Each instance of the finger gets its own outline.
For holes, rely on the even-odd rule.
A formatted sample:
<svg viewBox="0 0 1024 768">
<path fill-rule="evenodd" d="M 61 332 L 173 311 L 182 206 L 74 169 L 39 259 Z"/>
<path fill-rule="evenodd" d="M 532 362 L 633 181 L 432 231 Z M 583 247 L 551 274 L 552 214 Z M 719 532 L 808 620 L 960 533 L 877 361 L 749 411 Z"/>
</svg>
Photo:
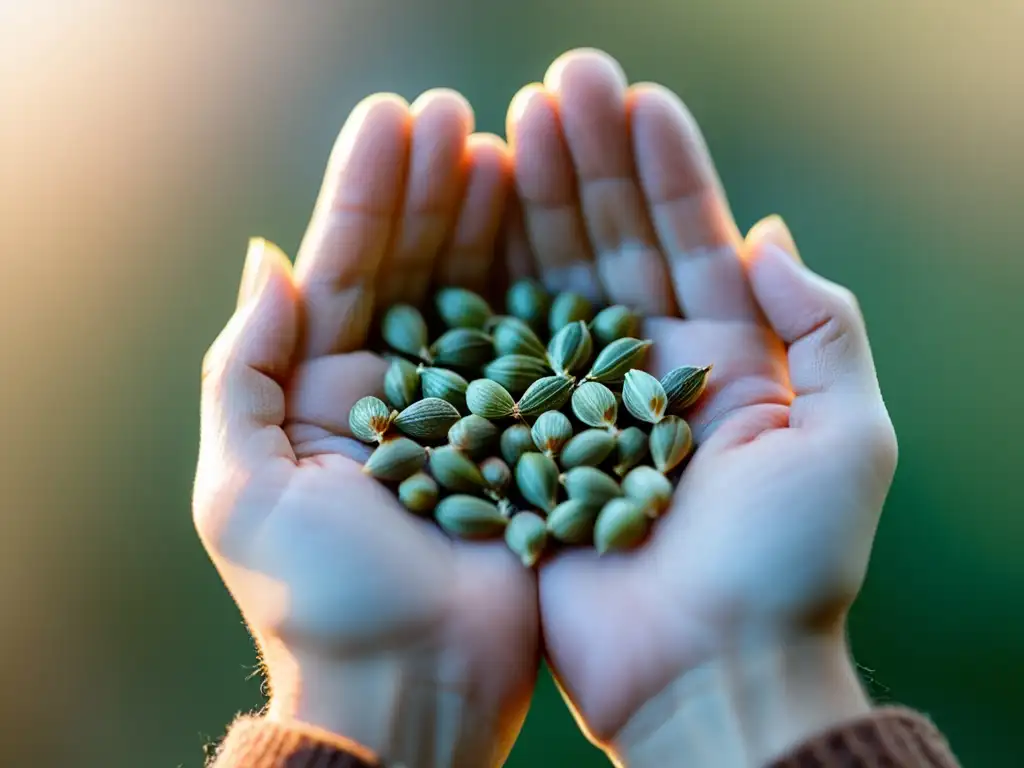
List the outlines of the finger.
<svg viewBox="0 0 1024 768">
<path fill-rule="evenodd" d="M 745 240 L 745 256 L 754 294 L 771 326 L 788 347 L 790 381 L 796 396 L 791 409 L 791 426 L 801 426 L 817 419 L 864 418 L 865 404 L 882 404 L 863 317 L 853 296 L 848 290 L 813 273 L 803 265 L 787 226 L 780 217 L 768 217 L 753 227 Z"/>
<path fill-rule="evenodd" d="M 628 126 L 626 106 L 627 80 L 615 59 L 600 51 L 583 49 L 564 54 L 552 64 L 544 79 L 545 87 L 556 97 L 566 144 L 574 166 L 583 218 L 605 292 L 612 302 L 635 307 L 650 315 L 674 314 L 676 309 L 666 266 L 646 209 L 646 202 L 636 174 Z"/>
<path fill-rule="evenodd" d="M 388 249 L 378 274 L 378 291 L 382 306 L 388 306 L 398 302 L 421 303 L 426 293 L 435 261 L 443 244 L 454 229 L 466 180 L 467 163 L 466 140 L 473 128 L 473 112 L 461 94 L 445 89 L 436 89 L 422 94 L 410 108 L 414 116 L 411 157 L 400 228 L 392 247 Z"/>
<path fill-rule="evenodd" d="M 439 257 L 435 269 L 435 281 L 442 285 L 458 285 L 484 294 L 490 286 L 495 250 L 505 202 L 511 182 L 512 165 L 508 147 L 502 139 L 492 134 L 477 133 L 470 136 L 466 147 L 468 170 L 468 178 L 454 231 L 449 242 Z"/>
<path fill-rule="evenodd" d="M 411 121 L 408 106 L 398 95 L 378 94 L 361 102 L 347 120 L 332 151 L 317 203 L 296 260 L 296 279 L 302 290 L 306 315 L 303 354 L 308 358 L 360 348 L 364 343 L 373 313 L 375 276 L 399 225 L 409 153 Z"/>
<path fill-rule="evenodd" d="M 506 198 L 504 213 L 498 238 L 498 248 L 500 256 L 500 267 L 506 283 L 510 284 L 518 280 L 537 277 L 538 271 L 533 252 L 526 230 L 520 197 L 512 188 Z"/>
<path fill-rule="evenodd" d="M 708 150 L 695 120 L 675 94 L 659 85 L 642 84 L 633 87 L 628 98 L 631 134 L 638 171 L 660 244 L 667 257 L 677 300 L 685 316 L 692 318 L 757 320 L 759 316 L 738 253 L 741 240 Z"/>
<path fill-rule="evenodd" d="M 541 279 L 551 291 L 573 290 L 596 302 L 604 301 L 604 296 L 582 217 L 572 159 L 563 137 L 556 99 L 540 85 L 532 84 L 522 89 L 511 102 L 507 119 L 507 131 L 514 156 L 516 189 L 521 201 L 525 226 Z"/>
</svg>

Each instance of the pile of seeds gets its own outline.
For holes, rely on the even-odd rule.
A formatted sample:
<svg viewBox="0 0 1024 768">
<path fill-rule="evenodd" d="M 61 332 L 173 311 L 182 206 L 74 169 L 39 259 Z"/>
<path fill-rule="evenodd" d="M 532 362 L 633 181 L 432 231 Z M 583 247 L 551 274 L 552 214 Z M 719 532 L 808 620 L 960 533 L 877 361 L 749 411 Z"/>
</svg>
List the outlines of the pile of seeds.
<svg viewBox="0 0 1024 768">
<path fill-rule="evenodd" d="M 690 427 L 680 414 L 695 403 L 704 391 L 711 366 L 686 366 L 674 369 L 659 381 L 641 368 L 652 341 L 638 338 L 641 317 L 620 304 L 597 311 L 585 298 L 567 291 L 552 298 L 539 284 L 526 279 L 511 286 L 506 298 L 506 315 L 497 315 L 483 297 L 462 288 L 442 288 L 435 297 L 437 323 L 445 329 L 432 343 L 427 320 L 417 308 L 402 304 L 391 307 L 381 321 L 381 335 L 391 362 L 382 384 L 385 401 L 372 396 L 362 398 L 350 409 L 350 427 L 356 438 L 378 446 L 364 465 L 364 472 L 396 487 L 400 502 L 414 514 L 431 517 L 451 536 L 468 539 L 503 538 L 528 568 L 534 565 L 548 546 L 593 544 L 600 553 L 636 547 L 645 537 L 652 521 L 668 508 L 676 481 L 694 444 Z"/>
</svg>

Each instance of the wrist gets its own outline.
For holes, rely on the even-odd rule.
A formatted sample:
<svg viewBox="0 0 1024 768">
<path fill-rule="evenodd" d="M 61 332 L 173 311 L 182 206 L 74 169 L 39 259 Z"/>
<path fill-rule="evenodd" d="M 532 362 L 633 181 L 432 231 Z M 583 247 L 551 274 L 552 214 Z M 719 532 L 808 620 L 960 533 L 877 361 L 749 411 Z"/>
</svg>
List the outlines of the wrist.
<svg viewBox="0 0 1024 768">
<path fill-rule="evenodd" d="M 749 643 L 722 653 L 709 662 L 686 672 L 645 704 L 633 716 L 612 742 L 610 753 L 617 762 L 630 766 L 715 766 L 719 768 L 755 768 L 767 764 L 791 748 L 838 723 L 857 717 L 869 711 L 871 705 L 860 683 L 841 634 Z"/>
</svg>

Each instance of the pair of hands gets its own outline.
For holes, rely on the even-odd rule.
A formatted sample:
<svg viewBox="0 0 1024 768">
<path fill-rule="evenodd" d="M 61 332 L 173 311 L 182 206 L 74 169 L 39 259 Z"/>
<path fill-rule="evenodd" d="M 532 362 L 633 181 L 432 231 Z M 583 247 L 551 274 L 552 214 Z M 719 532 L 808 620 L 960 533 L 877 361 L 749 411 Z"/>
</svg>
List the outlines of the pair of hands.
<svg viewBox="0 0 1024 768">
<path fill-rule="evenodd" d="M 474 132 L 471 107 L 454 92 L 430 91 L 409 106 L 396 96 L 371 96 L 352 112 L 332 153 L 322 189 L 294 267 L 276 247 L 259 239 L 250 245 L 236 312 L 204 360 L 201 443 L 193 506 L 198 531 L 262 649 L 272 693 L 268 718 L 306 723 L 359 741 L 386 759 L 411 765 L 493 765 L 506 758 L 526 714 L 543 652 L 584 731 L 616 761 L 632 764 L 757 765 L 823 727 L 869 708 L 844 647 L 844 616 L 862 583 L 879 514 L 897 462 L 895 437 L 878 388 L 862 319 L 852 294 L 807 270 L 781 218 L 769 217 L 743 236 L 738 232 L 698 126 L 675 95 L 655 85 L 628 85 L 617 62 L 596 51 L 574 51 L 555 60 L 544 80 L 517 93 L 508 113 L 507 141 Z M 715 364 L 708 391 L 691 421 L 699 447 L 667 513 L 641 551 L 599 557 L 592 551 L 570 551 L 529 572 L 502 544 L 452 542 L 430 523 L 406 513 L 389 492 L 359 471 L 367 449 L 350 436 L 346 417 L 353 401 L 379 388 L 386 363 L 363 349 L 375 310 L 398 301 L 422 302 L 431 283 L 459 284 L 487 294 L 499 273 L 537 276 L 554 290 L 568 289 L 644 311 L 655 375 L 690 360 Z"/>
</svg>

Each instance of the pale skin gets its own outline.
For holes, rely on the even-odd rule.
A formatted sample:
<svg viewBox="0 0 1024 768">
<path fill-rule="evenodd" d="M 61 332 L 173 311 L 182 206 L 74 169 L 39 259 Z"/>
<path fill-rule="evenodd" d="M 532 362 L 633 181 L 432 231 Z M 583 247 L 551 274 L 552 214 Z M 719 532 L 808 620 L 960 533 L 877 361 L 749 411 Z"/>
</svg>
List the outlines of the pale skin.
<svg viewBox="0 0 1024 768">
<path fill-rule="evenodd" d="M 545 654 L 582 728 L 615 762 L 628 765 L 757 766 L 825 727 L 869 710 L 844 644 L 845 615 L 863 580 L 878 518 L 895 468 L 897 443 L 880 395 L 861 315 L 851 294 L 804 267 L 782 219 L 772 216 L 740 235 L 697 125 L 680 101 L 661 86 L 628 84 L 619 66 L 603 53 L 583 49 L 556 59 L 542 82 L 522 89 L 509 107 L 508 142 L 474 132 L 466 101 L 448 91 L 427 92 L 410 107 L 396 96 L 374 96 L 356 109 L 340 135 L 294 268 L 277 248 L 257 240 L 249 251 L 238 310 L 204 361 L 203 432 L 195 494 L 197 529 L 263 650 L 272 692 L 268 717 L 344 734 L 389 760 L 413 765 L 498 765 L 506 758 L 526 714 L 541 654 Z M 367 449 L 351 439 L 346 416 L 352 402 L 379 387 L 384 363 L 362 350 L 376 309 L 397 301 L 423 301 L 432 281 L 487 291 L 495 270 L 535 275 L 553 289 L 571 288 L 605 301 L 635 305 L 649 316 L 644 332 L 655 341 L 652 373 L 685 364 L 715 364 L 709 390 L 692 420 L 699 447 L 667 513 L 642 549 L 630 554 L 563 553 L 529 572 L 500 544 L 457 543 L 403 510 L 389 493 L 359 471 Z"/>
</svg>

